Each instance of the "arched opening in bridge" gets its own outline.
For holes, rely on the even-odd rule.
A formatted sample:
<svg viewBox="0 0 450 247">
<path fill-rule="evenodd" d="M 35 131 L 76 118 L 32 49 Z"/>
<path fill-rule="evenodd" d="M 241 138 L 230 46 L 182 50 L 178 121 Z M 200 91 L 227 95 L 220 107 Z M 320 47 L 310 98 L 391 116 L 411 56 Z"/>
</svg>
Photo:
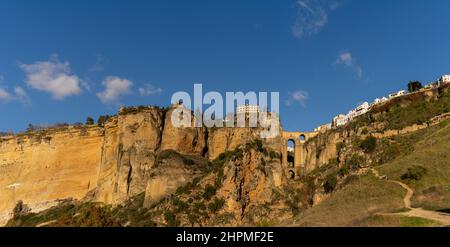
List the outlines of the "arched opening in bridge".
<svg viewBox="0 0 450 247">
<path fill-rule="evenodd" d="M 287 142 L 287 155 L 288 167 L 292 167 L 293 169 L 295 162 L 295 141 L 291 139 L 290 138 Z"/>
<path fill-rule="evenodd" d="M 306 136 L 303 134 L 302 133 L 299 137 L 299 140 L 302 142 L 306 141 Z"/>
<path fill-rule="evenodd" d="M 289 177 L 290 179 L 294 179 L 295 177 L 295 172 L 293 170 L 289 170 Z"/>
</svg>

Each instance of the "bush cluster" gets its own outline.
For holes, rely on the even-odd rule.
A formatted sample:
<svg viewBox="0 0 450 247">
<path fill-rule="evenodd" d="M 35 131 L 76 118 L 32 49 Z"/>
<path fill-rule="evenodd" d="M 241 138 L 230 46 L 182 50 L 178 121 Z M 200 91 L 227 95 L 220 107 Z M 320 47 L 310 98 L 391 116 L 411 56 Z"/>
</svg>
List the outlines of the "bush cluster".
<svg viewBox="0 0 450 247">
<path fill-rule="evenodd" d="M 415 165 L 407 169 L 406 173 L 404 173 L 401 177 L 402 180 L 418 180 L 422 179 L 425 174 L 427 173 L 427 169 L 426 168 L 422 166 Z"/>
</svg>

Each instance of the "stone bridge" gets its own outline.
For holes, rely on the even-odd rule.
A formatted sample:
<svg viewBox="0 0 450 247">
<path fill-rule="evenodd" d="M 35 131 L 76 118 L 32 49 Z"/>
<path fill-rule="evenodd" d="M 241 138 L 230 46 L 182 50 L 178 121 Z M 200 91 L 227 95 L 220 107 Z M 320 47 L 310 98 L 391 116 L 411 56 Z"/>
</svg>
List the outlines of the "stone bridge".
<svg viewBox="0 0 450 247">
<path fill-rule="evenodd" d="M 290 132 L 282 131 L 282 146 L 281 150 L 282 158 L 282 163 L 283 167 L 288 169 L 290 178 L 294 178 L 297 177 L 304 171 L 306 158 L 306 153 L 304 147 L 305 142 L 309 139 L 316 136 L 319 132 Z M 288 143 L 292 141 L 294 148 L 294 153 L 293 157 L 288 155 Z"/>
</svg>

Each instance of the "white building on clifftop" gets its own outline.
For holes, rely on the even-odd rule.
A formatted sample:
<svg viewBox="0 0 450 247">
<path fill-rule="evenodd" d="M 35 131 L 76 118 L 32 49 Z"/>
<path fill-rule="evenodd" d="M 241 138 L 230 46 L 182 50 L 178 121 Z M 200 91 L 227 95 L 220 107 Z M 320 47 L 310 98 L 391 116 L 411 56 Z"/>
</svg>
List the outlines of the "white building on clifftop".
<svg viewBox="0 0 450 247">
<path fill-rule="evenodd" d="M 348 124 L 349 118 L 345 115 L 341 114 L 333 118 L 333 123 L 331 124 L 335 127 L 337 127 L 345 125 L 347 122 Z"/>
<path fill-rule="evenodd" d="M 395 93 L 389 94 L 389 99 L 390 99 L 401 96 L 406 95 L 406 91 L 404 90 L 400 90 L 402 91 L 399 91 Z"/>
<path fill-rule="evenodd" d="M 443 75 L 438 81 L 440 85 L 441 85 L 445 84 L 450 83 L 450 75 Z"/>
<path fill-rule="evenodd" d="M 368 112 L 370 107 L 369 103 L 368 102 L 364 102 L 364 103 L 360 105 L 356 108 L 350 111 L 349 112 L 347 116 L 349 119 L 350 120 L 354 119 L 355 118 Z"/>
<path fill-rule="evenodd" d="M 260 109 L 258 105 L 251 105 L 245 104 L 247 105 L 241 105 L 237 106 L 237 113 L 239 114 L 243 114 L 243 113 L 247 114 L 252 113 L 259 113 L 260 111 Z"/>
</svg>

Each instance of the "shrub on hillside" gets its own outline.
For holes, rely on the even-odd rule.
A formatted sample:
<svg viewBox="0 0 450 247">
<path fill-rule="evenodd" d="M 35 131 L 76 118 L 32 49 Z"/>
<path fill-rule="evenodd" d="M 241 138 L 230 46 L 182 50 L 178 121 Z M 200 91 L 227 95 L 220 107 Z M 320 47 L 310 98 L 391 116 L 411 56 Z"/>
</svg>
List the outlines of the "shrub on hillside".
<svg viewBox="0 0 450 247">
<path fill-rule="evenodd" d="M 205 189 L 203 194 L 203 198 L 206 200 L 209 200 L 214 196 L 216 192 L 216 188 L 213 186 L 209 184 L 205 187 Z"/>
<path fill-rule="evenodd" d="M 172 212 L 170 211 L 166 211 L 164 214 L 164 218 L 166 222 L 169 227 L 174 227 L 179 225 L 181 223 L 176 219 L 176 215 Z"/>
<path fill-rule="evenodd" d="M 207 209 L 206 208 L 206 207 L 204 203 L 202 202 L 196 202 L 198 203 L 194 203 L 193 208 L 194 211 L 199 212 Z"/>
<path fill-rule="evenodd" d="M 368 134 L 368 130 L 366 127 L 362 129 L 361 134 L 364 135 Z"/>
<path fill-rule="evenodd" d="M 353 154 L 350 158 L 346 160 L 346 166 L 350 168 L 351 169 L 356 169 L 360 168 L 363 164 L 365 160 L 363 156 L 357 154 Z"/>
<path fill-rule="evenodd" d="M 343 142 L 338 142 L 336 145 L 336 149 L 337 153 L 341 153 L 340 152 L 344 147 L 345 146 Z"/>
<path fill-rule="evenodd" d="M 103 126 L 111 117 L 112 116 L 106 115 L 102 115 L 98 118 L 97 122 L 99 126 Z"/>
<path fill-rule="evenodd" d="M 211 213 L 215 213 L 222 209 L 225 203 L 225 200 L 223 198 L 217 199 L 219 198 L 215 198 L 212 202 L 208 204 L 208 209 L 209 209 Z"/>
<path fill-rule="evenodd" d="M 427 173 L 427 169 L 426 168 L 422 166 L 415 165 L 407 169 L 407 172 L 402 175 L 401 178 L 403 180 L 419 180 Z"/>
<path fill-rule="evenodd" d="M 172 203 L 175 208 L 174 212 L 176 213 L 188 211 L 189 209 L 189 205 L 185 202 L 179 199 L 180 198 L 175 198 L 172 202 Z"/>
<path fill-rule="evenodd" d="M 369 153 L 373 152 L 375 150 L 377 142 L 377 139 L 375 137 L 371 136 L 369 136 L 360 143 L 359 147 L 365 151 L 363 152 Z"/>
<path fill-rule="evenodd" d="M 340 177 L 344 177 L 349 174 L 349 168 L 347 166 L 343 166 L 343 167 L 339 169 L 338 173 Z"/>
<path fill-rule="evenodd" d="M 87 117 L 86 121 L 86 125 L 93 125 L 94 123 L 94 119 L 91 117 Z"/>
<path fill-rule="evenodd" d="M 326 177 L 325 182 L 323 186 L 326 193 L 329 193 L 333 192 L 337 185 L 337 178 L 335 174 L 333 173 L 334 174 L 330 174 Z"/>
</svg>

